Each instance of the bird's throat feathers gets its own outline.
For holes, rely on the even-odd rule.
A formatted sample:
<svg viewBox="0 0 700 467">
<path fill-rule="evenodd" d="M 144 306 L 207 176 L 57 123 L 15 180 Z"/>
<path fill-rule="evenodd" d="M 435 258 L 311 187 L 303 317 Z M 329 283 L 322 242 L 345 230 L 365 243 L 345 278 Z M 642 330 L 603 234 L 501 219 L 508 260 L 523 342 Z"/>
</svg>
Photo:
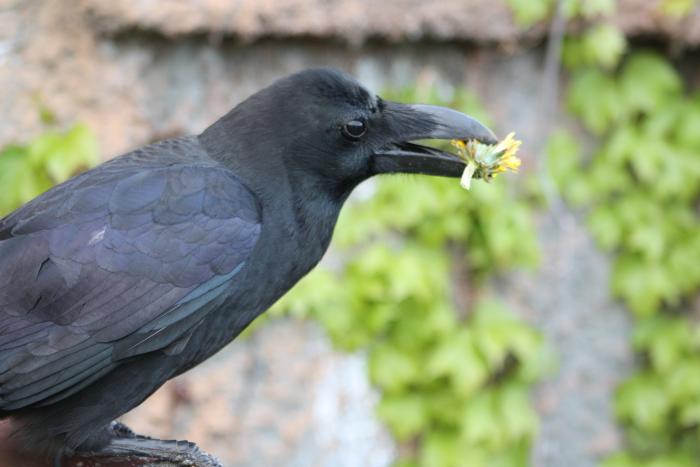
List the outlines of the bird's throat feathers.
<svg viewBox="0 0 700 467">
<path fill-rule="evenodd" d="M 265 220 L 265 225 L 271 227 L 270 223 L 279 224 L 275 227 L 288 233 L 288 238 L 305 250 L 310 261 L 309 268 L 313 267 L 325 252 L 330 242 L 340 210 L 356 183 L 342 185 L 323 177 L 296 169 L 283 154 L 285 148 L 279 145 L 271 145 L 261 142 L 270 140 L 255 132 L 232 139 L 223 137 L 231 125 L 231 120 L 219 122 L 208 129 L 199 138 L 210 157 L 228 168 L 237 175 L 246 186 L 253 191 L 261 203 L 264 217 L 271 216 Z M 249 138 L 256 133 L 258 138 Z M 254 144 L 256 139 L 263 144 Z"/>
</svg>

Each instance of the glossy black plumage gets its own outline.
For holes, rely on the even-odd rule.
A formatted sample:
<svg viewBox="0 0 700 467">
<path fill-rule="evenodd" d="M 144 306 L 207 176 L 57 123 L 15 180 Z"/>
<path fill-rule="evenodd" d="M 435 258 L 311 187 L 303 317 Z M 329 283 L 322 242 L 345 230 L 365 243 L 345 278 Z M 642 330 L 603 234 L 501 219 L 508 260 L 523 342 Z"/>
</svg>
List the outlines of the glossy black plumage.
<svg viewBox="0 0 700 467">
<path fill-rule="evenodd" d="M 164 382 L 204 360 L 230 341 L 313 267 L 327 249 L 340 208 L 354 186 L 380 171 L 399 172 L 405 159 L 405 171 L 455 176 L 463 165 L 453 157 L 413 145 L 400 145 L 407 141 L 436 134 L 491 139 L 492 133 L 466 116 L 434 108 L 416 108 L 382 101 L 350 78 L 335 70 L 317 69 L 290 76 L 250 97 L 200 135 L 159 142 L 117 158 L 52 189 L 0 221 L 0 417 L 10 417 L 26 443 L 47 450 L 98 449 L 110 441 L 109 422 L 141 402 Z M 360 138 L 347 139 L 344 123 L 365 121 L 368 131 Z"/>
<path fill-rule="evenodd" d="M 246 262 L 260 234 L 260 208 L 254 195 L 229 170 L 207 157 L 196 138 L 185 138 L 157 144 L 117 159 L 69 181 L 11 214 L 0 223 L 0 255 L 3 273 L 0 279 L 0 410 L 9 411 L 58 403 L 92 383 L 127 359 L 158 350 L 166 351 L 188 337 L 193 325 L 202 321 L 212 307 L 206 306 L 220 296 Z"/>
</svg>

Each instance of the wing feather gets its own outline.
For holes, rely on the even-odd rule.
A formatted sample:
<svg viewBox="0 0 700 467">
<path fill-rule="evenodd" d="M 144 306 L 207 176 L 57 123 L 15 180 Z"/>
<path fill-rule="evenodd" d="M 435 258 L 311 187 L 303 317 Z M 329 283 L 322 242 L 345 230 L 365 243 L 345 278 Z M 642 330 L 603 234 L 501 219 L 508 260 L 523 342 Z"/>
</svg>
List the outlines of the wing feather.
<svg viewBox="0 0 700 467">
<path fill-rule="evenodd" d="M 220 303 L 228 286 L 244 266 L 259 237 L 261 212 L 255 196 L 227 169 L 207 159 L 191 157 L 202 150 L 190 139 L 166 143 L 129 154 L 60 185 L 0 221 L 0 409 L 5 411 L 51 403 L 77 392 L 113 369 L 122 359 L 153 351 L 179 352 L 204 317 Z"/>
</svg>

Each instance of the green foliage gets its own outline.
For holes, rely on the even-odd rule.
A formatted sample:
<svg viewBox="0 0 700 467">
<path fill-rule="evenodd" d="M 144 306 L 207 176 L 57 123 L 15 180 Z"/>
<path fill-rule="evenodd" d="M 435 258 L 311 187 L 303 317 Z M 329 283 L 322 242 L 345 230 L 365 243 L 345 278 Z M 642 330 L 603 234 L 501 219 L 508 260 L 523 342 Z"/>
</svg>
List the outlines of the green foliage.
<svg viewBox="0 0 700 467">
<path fill-rule="evenodd" d="M 342 247 L 335 253 L 346 258 L 339 271 L 315 270 L 282 300 L 276 310 L 318 319 L 339 349 L 367 351 L 369 378 L 383 393 L 376 412 L 399 441 L 415 447 L 397 465 L 408 466 L 527 466 L 530 443 L 537 429 L 537 417 L 529 401 L 529 389 L 551 366 L 551 358 L 540 335 L 493 300 L 475 297 L 463 310 L 455 305 L 454 295 L 469 288 L 478 296 L 479 285 L 499 272 L 535 264 L 538 255 L 529 206 L 509 192 L 503 180 L 475 184 L 471 192 L 464 192 L 455 180 L 396 176 L 380 179 L 370 200 L 356 201 L 341 214 L 335 244 Z M 432 89 L 401 90 L 389 98 L 412 101 L 421 99 L 461 108 L 479 116 L 471 97 L 460 90 L 446 103 Z M 462 270 L 467 279 L 458 280 L 454 270 Z"/>
<path fill-rule="evenodd" d="M 700 228 L 694 204 L 700 192 L 700 139 L 690 126 L 700 121 L 700 94 L 688 99 L 677 74 L 662 58 L 642 52 L 629 58 L 619 73 L 609 74 L 591 69 L 573 80 L 570 90 L 570 105 L 589 130 L 604 136 L 600 147 L 581 173 L 574 147 L 563 148 L 561 138 L 553 140 L 550 161 L 563 158 L 554 168 L 561 189 L 575 204 L 594 203 L 588 221 L 590 229 L 603 247 L 618 254 L 613 273 L 613 290 L 640 316 L 649 316 L 665 306 L 677 305 L 687 295 L 700 287 Z"/>
<path fill-rule="evenodd" d="M 644 368 L 621 385 L 617 392 L 615 404 L 618 417 L 628 428 L 628 437 L 631 453 L 613 458 L 608 465 L 665 465 L 674 466 L 697 465 L 700 453 L 697 442 L 700 432 L 700 328 L 696 325 L 690 326 L 685 318 L 660 315 L 641 321 L 638 325 L 633 338 L 634 345 L 647 362 Z M 643 464 L 629 464 L 635 460 L 645 459 Z"/>
<path fill-rule="evenodd" d="M 549 16 L 552 8 L 554 4 L 554 0 L 507 0 L 509 5 L 513 12 L 517 23 L 523 26 L 528 26 L 545 19 Z"/>
<path fill-rule="evenodd" d="M 602 465 L 604 467 L 693 467 L 697 466 L 697 462 L 687 455 L 682 453 L 672 453 L 645 459 L 641 459 L 627 453 L 620 453 L 605 460 Z"/>
<path fill-rule="evenodd" d="M 685 16 L 691 12 L 698 4 L 697 0 L 663 0 L 661 6 L 661 10 L 667 15 L 673 17 L 680 18 Z"/>
<path fill-rule="evenodd" d="M 0 184 L 3 188 L 3 195 L 0 199 L 0 215 L 5 214 L 45 191 L 55 184 L 64 181 L 76 173 L 97 163 L 98 159 L 97 141 L 88 128 L 82 125 L 76 125 L 66 132 L 51 131 L 43 134 L 26 145 L 11 145 L 0 150 Z"/>
<path fill-rule="evenodd" d="M 558 0 L 507 0 L 512 11 L 517 24 L 524 26 L 529 26 L 550 17 Z M 601 16 L 606 16 L 614 12 L 616 5 L 616 0 L 564 0 L 563 5 L 563 10 L 564 16 L 568 19 L 579 17 L 590 20 L 595 19 Z"/>
<path fill-rule="evenodd" d="M 570 37 L 565 40 L 563 56 L 564 62 L 569 68 L 576 68 L 584 66 L 599 65 L 607 69 L 613 68 L 617 64 L 627 48 L 627 42 L 625 37 L 620 30 L 609 24 L 602 23 L 589 29 L 580 37 Z"/>
<path fill-rule="evenodd" d="M 611 289 L 628 305 L 638 318 L 633 343 L 641 358 L 641 369 L 618 388 L 614 406 L 619 419 L 627 430 L 628 450 L 605 460 L 605 467 L 645 466 L 650 467 L 679 467 L 698 465 L 700 457 L 697 441 L 700 437 L 700 328 L 689 323 L 685 311 L 689 300 L 700 291 L 700 222 L 697 209 L 700 193 L 700 93 L 689 95 L 680 76 L 665 59 L 652 53 L 636 52 L 625 58 L 623 65 L 612 72 L 623 49 L 611 30 L 596 39 L 606 43 L 587 48 L 587 40 L 594 32 L 590 29 L 582 38 L 568 39 L 564 59 L 573 72 L 568 97 L 568 107 L 590 132 L 600 137 L 600 145 L 590 159 L 584 161 L 576 139 L 565 133 L 556 134 L 548 144 L 549 168 L 561 192 L 574 205 L 588 207 L 588 227 L 601 246 L 615 255 Z M 667 7 L 680 9 L 683 2 L 666 2 Z"/>
<path fill-rule="evenodd" d="M 469 245 L 468 263 L 472 272 L 479 278 L 515 265 L 522 266 L 533 266 L 538 258 L 537 243 L 531 223 L 530 207 L 524 202 L 516 200 L 508 191 L 506 183 L 500 178 L 489 184 L 479 183 L 467 194 L 457 189 L 453 179 L 418 179 L 414 177 L 394 176 L 381 181 L 374 195 L 374 201 L 359 208 L 353 206 L 342 214 L 337 231 L 338 241 L 341 245 L 349 245 L 382 233 L 387 229 L 411 235 L 423 246 L 429 249 L 441 248 L 447 243 L 453 243 L 457 247 Z"/>
<path fill-rule="evenodd" d="M 628 48 L 623 33 L 604 20 L 615 9 L 615 2 L 566 2 L 565 14 L 584 17 L 586 26 L 580 33 L 565 37 L 562 60 L 572 74 L 566 102 L 569 110 L 579 118 L 585 129 L 600 138 L 600 144 L 591 157 L 584 160 L 581 147 L 574 136 L 559 131 L 551 137 L 547 148 L 548 168 L 559 190 L 572 205 L 588 208 L 588 227 L 600 245 L 615 256 L 611 283 L 614 293 L 624 300 L 638 318 L 632 344 L 641 357 L 640 371 L 619 386 L 615 401 L 616 414 L 627 431 L 628 450 L 606 459 L 604 467 L 682 467 L 700 464 L 700 327 L 689 322 L 686 309 L 700 289 L 700 223 L 698 207 L 700 198 L 700 93 L 689 94 L 680 76 L 666 59 L 651 53 L 635 52 L 624 58 L 624 65 L 618 66 Z M 547 0 L 532 2 L 511 2 L 522 9 L 518 17 L 539 20 L 551 15 L 552 2 Z M 698 3 L 693 0 L 664 0 L 660 6 L 664 13 L 677 17 L 687 15 Z M 598 11 L 576 11 L 572 3 Z"/>
</svg>

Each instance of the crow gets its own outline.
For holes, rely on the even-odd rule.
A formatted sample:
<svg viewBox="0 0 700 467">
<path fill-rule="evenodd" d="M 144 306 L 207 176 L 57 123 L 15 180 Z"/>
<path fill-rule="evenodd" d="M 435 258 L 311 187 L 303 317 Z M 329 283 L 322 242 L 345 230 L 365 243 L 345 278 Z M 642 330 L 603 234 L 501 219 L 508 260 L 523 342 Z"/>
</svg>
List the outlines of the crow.
<svg viewBox="0 0 700 467">
<path fill-rule="evenodd" d="M 318 67 L 287 76 L 249 97 L 197 136 L 180 137 L 151 144 L 111 160 L 58 185 L 0 220 L 0 418 L 9 418 L 26 448 L 56 456 L 76 452 L 100 452 L 121 436 L 130 436 L 127 428 L 112 421 L 142 402 L 165 382 L 194 367 L 224 347 L 316 265 L 328 248 L 340 209 L 353 189 L 361 182 L 378 174 L 407 173 L 460 177 L 465 164 L 450 153 L 411 142 L 423 139 L 473 139 L 493 145 L 496 136 L 473 117 L 439 106 L 395 103 L 378 97 L 342 71 Z"/>
</svg>

